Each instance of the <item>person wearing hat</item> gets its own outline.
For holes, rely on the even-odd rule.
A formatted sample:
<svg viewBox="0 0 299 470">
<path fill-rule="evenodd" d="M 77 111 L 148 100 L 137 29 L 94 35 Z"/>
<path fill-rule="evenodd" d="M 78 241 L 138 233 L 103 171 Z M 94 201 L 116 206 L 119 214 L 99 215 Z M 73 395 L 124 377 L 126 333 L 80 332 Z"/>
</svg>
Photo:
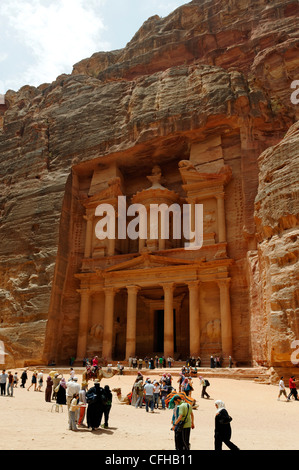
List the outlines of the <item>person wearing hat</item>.
<svg viewBox="0 0 299 470">
<path fill-rule="evenodd" d="M 192 408 L 189 404 L 183 401 L 179 395 L 175 395 L 172 400 L 175 405 L 172 424 L 172 430 L 174 430 L 175 438 L 175 450 L 190 450 L 190 437 L 191 429 L 194 429 L 194 417 L 193 413 Z M 183 428 L 179 433 L 177 426 L 183 420 Z"/>
<path fill-rule="evenodd" d="M 103 412 L 103 389 L 100 385 L 100 381 L 98 379 L 94 379 L 94 386 L 89 389 L 86 395 L 88 405 L 87 412 L 87 424 L 88 428 L 92 428 L 93 431 L 100 426 L 101 419 Z M 94 400 L 89 403 L 87 398 L 91 395 L 94 395 Z"/>
<path fill-rule="evenodd" d="M 68 409 L 69 409 L 71 401 L 72 401 L 74 394 L 79 394 L 81 388 L 79 382 L 78 384 L 78 379 L 75 375 L 73 378 L 73 380 L 70 380 L 67 382 L 66 397 Z"/>
</svg>

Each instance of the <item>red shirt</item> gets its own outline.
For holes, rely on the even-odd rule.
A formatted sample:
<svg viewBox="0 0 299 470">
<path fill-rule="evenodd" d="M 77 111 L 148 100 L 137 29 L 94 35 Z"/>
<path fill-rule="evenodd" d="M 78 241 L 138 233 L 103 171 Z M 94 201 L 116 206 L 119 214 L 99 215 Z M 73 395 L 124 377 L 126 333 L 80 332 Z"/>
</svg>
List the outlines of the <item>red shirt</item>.
<svg viewBox="0 0 299 470">
<path fill-rule="evenodd" d="M 289 381 L 289 388 L 296 388 L 296 384 L 293 378 L 290 378 Z"/>
</svg>

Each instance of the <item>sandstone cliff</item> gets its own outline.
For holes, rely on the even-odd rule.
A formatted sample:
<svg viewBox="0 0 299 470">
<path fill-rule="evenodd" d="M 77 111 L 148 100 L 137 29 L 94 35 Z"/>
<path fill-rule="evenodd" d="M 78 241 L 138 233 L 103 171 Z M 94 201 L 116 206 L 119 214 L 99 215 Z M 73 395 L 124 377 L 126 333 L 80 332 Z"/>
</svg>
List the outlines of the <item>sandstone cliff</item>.
<svg viewBox="0 0 299 470">
<path fill-rule="evenodd" d="M 124 49 L 107 53 L 99 52 L 75 65 L 72 74 L 59 76 L 54 82 L 36 87 L 24 86 L 17 92 L 6 92 L 6 105 L 0 112 L 0 208 L 1 212 L 0 283 L 1 319 L 0 340 L 4 341 L 10 364 L 20 365 L 42 361 L 47 320 L 58 307 L 69 325 L 72 312 L 77 322 L 79 300 L 75 281 L 67 282 L 79 268 L 82 257 L 82 233 L 77 233 L 74 240 L 70 227 L 75 225 L 75 218 L 80 216 L 76 178 L 72 171 L 73 164 L 99 160 L 106 155 L 141 159 L 145 165 L 155 157 L 168 154 L 186 155 L 191 143 L 217 136 L 221 137 L 220 147 L 224 162 L 234 166 L 234 189 L 228 202 L 230 226 L 230 250 L 236 262 L 233 271 L 235 295 L 232 300 L 238 332 L 237 351 L 243 360 L 252 354 L 254 359 L 270 363 L 279 357 L 270 352 L 279 335 L 265 333 L 261 335 L 258 327 L 273 320 L 269 305 L 281 322 L 294 323 L 289 336 L 296 337 L 299 322 L 293 315 L 294 285 L 286 270 L 276 278 L 278 284 L 275 290 L 266 278 L 267 266 L 275 270 L 289 262 L 295 276 L 294 248 L 295 202 L 290 208 L 291 180 L 284 177 L 295 163 L 296 151 L 290 166 L 267 167 L 271 159 L 268 154 L 288 145 L 293 148 L 297 133 L 286 136 L 287 144 L 279 143 L 290 127 L 299 117 L 299 107 L 290 103 L 290 83 L 299 77 L 298 46 L 298 1 L 195 0 L 176 10 L 166 18 L 153 17 L 146 21 Z M 255 284 L 248 283 L 247 271 L 255 283 L 255 273 L 247 268 L 255 263 L 258 268 L 259 283 L 263 282 L 263 289 L 258 292 Z M 279 314 L 285 309 L 279 302 L 284 291 L 288 291 L 287 319 Z M 263 195 L 273 189 L 272 207 L 263 200 Z M 258 254 L 254 253 L 256 232 L 258 236 Z M 275 248 L 276 252 L 273 263 L 269 257 Z M 288 287 L 279 288 L 285 277 Z M 273 182 L 264 187 L 267 178 L 273 178 Z M 251 322 L 252 334 L 250 339 L 247 330 Z M 254 204 L 257 199 L 254 219 Z"/>
</svg>

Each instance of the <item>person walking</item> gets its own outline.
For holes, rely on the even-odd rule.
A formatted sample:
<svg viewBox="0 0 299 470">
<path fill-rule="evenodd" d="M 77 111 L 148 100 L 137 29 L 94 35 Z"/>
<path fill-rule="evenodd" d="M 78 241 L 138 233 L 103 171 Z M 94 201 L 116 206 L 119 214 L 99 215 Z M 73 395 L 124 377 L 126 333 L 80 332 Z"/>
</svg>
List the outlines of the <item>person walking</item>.
<svg viewBox="0 0 299 470">
<path fill-rule="evenodd" d="M 240 450 L 236 445 L 231 442 L 231 434 L 232 434 L 230 422 L 233 420 L 229 415 L 225 407 L 225 404 L 220 399 L 215 401 L 216 410 L 215 423 L 214 444 L 215 450 L 218 451 L 222 450 L 222 446 L 223 442 L 230 450 Z"/>
<path fill-rule="evenodd" d="M 13 397 L 13 393 L 14 377 L 10 370 L 8 373 L 8 380 L 7 391 L 7 395 Z"/>
<path fill-rule="evenodd" d="M 295 377 L 296 376 L 291 376 L 289 380 L 289 386 L 290 392 L 288 396 L 289 400 L 293 396 L 296 401 L 298 401 L 298 395 L 296 383 L 299 381 L 297 380 L 296 382 Z"/>
<path fill-rule="evenodd" d="M 51 402 L 52 390 L 53 385 L 53 381 L 50 375 L 47 378 L 46 382 L 45 395 L 45 401 L 47 402 Z"/>
<path fill-rule="evenodd" d="M 62 374 L 57 372 L 56 372 L 52 378 L 53 382 L 53 387 L 52 400 L 55 400 L 56 402 L 58 386 L 60 382 L 61 379 L 58 377 Z"/>
<path fill-rule="evenodd" d="M 33 385 L 34 387 L 34 391 L 36 391 L 37 387 L 37 371 L 34 371 L 32 375 L 31 381 L 31 385 L 27 388 L 28 392 Z"/>
<path fill-rule="evenodd" d="M 0 376 L 0 380 L 1 396 L 5 396 L 6 392 L 6 383 L 8 376 L 8 375 L 5 370 L 2 370 L 2 374 Z"/>
<path fill-rule="evenodd" d="M 209 385 L 210 385 L 209 381 L 205 379 L 201 376 L 198 378 L 200 379 L 200 383 L 202 386 L 201 398 L 204 398 L 206 396 L 209 400 L 210 396 L 206 390 Z"/>
<path fill-rule="evenodd" d="M 280 379 L 279 384 L 279 392 L 277 400 L 279 401 L 280 400 L 280 396 L 283 395 L 286 397 L 287 401 L 290 401 L 290 397 L 289 399 L 286 392 L 284 381 L 283 379 L 283 375 Z"/>
<path fill-rule="evenodd" d="M 21 377 L 21 383 L 20 387 L 25 388 L 25 385 L 28 378 L 27 371 L 27 369 L 26 369 L 22 372 Z"/>
<path fill-rule="evenodd" d="M 144 388 L 145 396 L 146 412 L 148 412 L 150 406 L 152 414 L 154 411 L 154 395 L 153 397 L 154 390 L 154 386 L 151 382 L 149 378 L 145 383 Z"/>
<path fill-rule="evenodd" d="M 18 372 L 15 372 L 14 377 L 14 388 L 17 388 L 18 380 L 19 382 L 18 376 Z"/>
<path fill-rule="evenodd" d="M 192 408 L 189 404 L 183 401 L 179 395 L 175 395 L 172 400 L 175 405 L 178 409 L 176 409 L 176 418 L 173 423 L 172 429 L 174 430 L 175 438 L 175 450 L 190 450 L 190 439 L 191 429 L 194 429 L 194 416 Z"/>
<path fill-rule="evenodd" d="M 37 382 L 38 386 L 37 387 L 37 391 L 42 391 L 41 389 L 43 385 L 43 370 L 41 370 L 37 375 Z"/>
</svg>

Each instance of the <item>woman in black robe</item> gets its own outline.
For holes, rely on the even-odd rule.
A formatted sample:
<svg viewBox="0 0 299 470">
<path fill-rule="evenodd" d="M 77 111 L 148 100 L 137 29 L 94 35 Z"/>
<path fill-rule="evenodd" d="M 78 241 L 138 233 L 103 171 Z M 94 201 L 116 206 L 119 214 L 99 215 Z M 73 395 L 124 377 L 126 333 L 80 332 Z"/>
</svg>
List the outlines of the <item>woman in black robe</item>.
<svg viewBox="0 0 299 470">
<path fill-rule="evenodd" d="M 64 378 L 60 379 L 59 388 L 56 394 L 56 403 L 59 405 L 66 405 L 66 389 L 67 385 Z"/>
<path fill-rule="evenodd" d="M 87 412 L 87 426 L 93 430 L 100 426 L 101 419 L 103 411 L 103 402 L 102 404 L 103 389 L 100 385 L 98 379 L 95 379 L 93 387 L 89 389 L 86 395 L 88 405 Z M 88 397 L 93 394 L 96 396 L 92 403 L 88 403 Z"/>
<path fill-rule="evenodd" d="M 215 419 L 215 450 L 217 451 L 222 450 L 222 446 L 223 442 L 230 450 L 240 450 L 237 446 L 231 442 L 231 434 L 232 434 L 230 422 L 232 421 L 232 419 L 225 408 L 225 404 L 220 400 L 216 400 L 215 402 L 216 410 L 217 408 Z"/>
</svg>

